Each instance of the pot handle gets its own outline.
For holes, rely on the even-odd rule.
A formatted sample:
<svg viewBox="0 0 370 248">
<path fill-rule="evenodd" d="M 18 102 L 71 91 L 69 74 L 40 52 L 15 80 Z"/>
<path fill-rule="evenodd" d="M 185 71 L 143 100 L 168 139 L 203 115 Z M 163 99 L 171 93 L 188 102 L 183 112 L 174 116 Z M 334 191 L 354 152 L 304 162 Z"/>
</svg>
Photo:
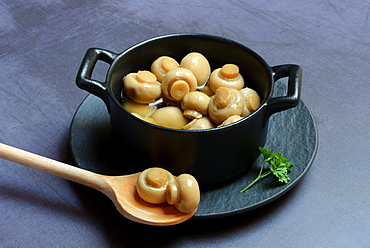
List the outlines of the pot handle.
<svg viewBox="0 0 370 248">
<path fill-rule="evenodd" d="M 302 69 L 299 65 L 291 64 L 287 64 L 285 65 L 280 65 L 272 67 L 274 82 L 284 77 L 288 77 L 287 91 L 287 95 L 285 96 L 274 97 L 269 99 L 266 104 L 267 110 L 267 118 L 273 114 L 296 106 L 300 103 L 300 97 L 302 78 Z"/>
<path fill-rule="evenodd" d="M 100 60 L 109 64 L 112 64 L 114 60 L 118 55 L 107 50 L 96 48 L 91 48 L 87 50 L 87 51 L 81 63 L 76 79 L 76 83 L 78 87 L 87 91 L 92 94 L 93 94 L 101 98 L 105 102 L 107 106 L 107 95 L 106 93 L 107 83 L 98 81 L 91 78 L 94 69 L 97 62 Z"/>
</svg>

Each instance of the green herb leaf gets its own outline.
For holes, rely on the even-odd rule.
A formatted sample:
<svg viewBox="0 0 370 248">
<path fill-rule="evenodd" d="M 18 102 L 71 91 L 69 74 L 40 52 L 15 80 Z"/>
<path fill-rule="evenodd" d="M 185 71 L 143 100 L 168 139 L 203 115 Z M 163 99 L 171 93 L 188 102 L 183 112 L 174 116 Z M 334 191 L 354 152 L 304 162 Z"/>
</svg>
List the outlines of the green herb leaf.
<svg viewBox="0 0 370 248">
<path fill-rule="evenodd" d="M 248 189 L 261 179 L 271 174 L 275 175 L 278 179 L 279 182 L 286 183 L 290 180 L 288 174 L 291 170 L 292 165 L 294 164 L 292 162 L 288 162 L 284 155 L 278 152 L 276 153 L 272 153 L 270 149 L 262 147 L 258 147 L 261 153 L 264 157 L 264 159 L 261 165 L 260 172 L 256 179 L 253 181 L 246 187 L 242 190 L 241 189 L 240 194 Z M 269 169 L 266 171 L 264 171 L 264 165 L 265 163 L 269 163 L 270 165 Z"/>
</svg>

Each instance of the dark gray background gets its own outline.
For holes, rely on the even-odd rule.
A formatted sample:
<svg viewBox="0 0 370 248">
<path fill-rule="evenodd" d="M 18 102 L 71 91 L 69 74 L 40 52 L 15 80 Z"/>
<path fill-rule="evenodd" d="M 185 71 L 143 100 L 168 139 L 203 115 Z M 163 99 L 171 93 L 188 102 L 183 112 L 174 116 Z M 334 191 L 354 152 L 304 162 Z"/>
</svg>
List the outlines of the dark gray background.
<svg viewBox="0 0 370 248">
<path fill-rule="evenodd" d="M 294 1 L 290 0 L 274 1 L 269 0 L 235 1 L 144 1 L 20 0 L 5 0 L 0 3 L 0 141 L 4 143 L 68 163 L 72 163 L 68 142 L 69 127 L 75 111 L 87 94 L 75 86 L 75 76 L 85 51 L 90 47 L 99 47 L 119 53 L 130 46 L 151 37 L 177 32 L 196 32 L 223 36 L 245 44 L 261 55 L 271 66 L 295 62 L 303 67 L 302 99 L 311 110 L 318 126 L 319 136 L 318 153 L 310 171 L 292 191 L 275 201 L 259 209 L 237 216 L 213 220 L 193 220 L 177 226 L 160 228 L 140 225 L 127 220 L 119 215 L 106 197 L 95 191 L 45 173 L 2 160 L 0 162 L 0 247 L 129 247 L 133 246 L 204 247 L 368 247 L 370 243 L 369 137 L 370 133 L 369 87 L 370 51 L 370 1 Z M 108 66 L 101 62 L 95 70 L 94 77 L 103 80 Z"/>
</svg>

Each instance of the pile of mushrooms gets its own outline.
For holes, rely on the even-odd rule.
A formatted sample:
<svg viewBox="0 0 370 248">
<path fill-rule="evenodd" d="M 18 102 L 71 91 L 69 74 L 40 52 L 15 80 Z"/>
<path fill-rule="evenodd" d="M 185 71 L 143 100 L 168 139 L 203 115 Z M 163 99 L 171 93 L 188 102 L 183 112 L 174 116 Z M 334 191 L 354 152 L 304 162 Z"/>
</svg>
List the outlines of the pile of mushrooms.
<svg viewBox="0 0 370 248">
<path fill-rule="evenodd" d="M 183 213 L 189 213 L 198 207 L 200 200 L 200 193 L 199 186 L 195 178 L 189 174 L 182 174 L 175 178 L 171 173 L 164 169 L 156 167 L 145 170 L 141 172 L 137 180 L 136 189 L 140 197 L 146 202 L 154 204 L 168 203 L 175 206 L 177 210 Z"/>
<path fill-rule="evenodd" d="M 214 128 L 218 126 L 224 126 L 237 121 L 253 113 L 260 105 L 260 98 L 257 92 L 251 88 L 245 87 L 244 79 L 239 72 L 239 67 L 234 64 L 226 64 L 222 67 L 212 71 L 208 61 L 201 53 L 193 52 L 186 55 L 179 64 L 175 59 L 168 56 L 162 56 L 158 58 L 153 62 L 149 71 L 143 70 L 136 72 L 130 73 L 123 78 L 123 88 L 125 96 L 130 100 L 123 101 L 123 107 L 137 117 L 150 123 L 170 128 L 189 130 L 194 130 Z"/>
</svg>

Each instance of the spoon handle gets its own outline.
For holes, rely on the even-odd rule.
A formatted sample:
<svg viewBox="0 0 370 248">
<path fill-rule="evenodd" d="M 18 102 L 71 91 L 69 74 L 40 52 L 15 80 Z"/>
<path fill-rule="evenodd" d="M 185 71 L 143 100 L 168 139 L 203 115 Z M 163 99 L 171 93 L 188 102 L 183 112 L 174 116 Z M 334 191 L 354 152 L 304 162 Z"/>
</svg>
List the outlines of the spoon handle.
<svg viewBox="0 0 370 248">
<path fill-rule="evenodd" d="M 85 170 L 51 159 L 35 154 L 26 151 L 10 146 L 0 143 L 0 158 L 24 165 L 28 167 L 42 171 L 56 176 L 100 190 L 107 188 L 104 178 L 104 176 Z"/>
</svg>

